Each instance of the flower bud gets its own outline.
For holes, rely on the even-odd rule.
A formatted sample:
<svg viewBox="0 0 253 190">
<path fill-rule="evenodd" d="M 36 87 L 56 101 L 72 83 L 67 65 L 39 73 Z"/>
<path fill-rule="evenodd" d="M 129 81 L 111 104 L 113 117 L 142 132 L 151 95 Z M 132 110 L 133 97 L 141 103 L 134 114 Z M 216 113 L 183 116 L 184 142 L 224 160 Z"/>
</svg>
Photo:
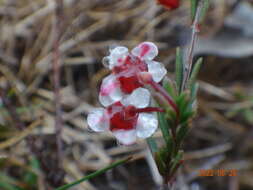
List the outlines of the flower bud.
<svg viewBox="0 0 253 190">
<path fill-rule="evenodd" d="M 165 8 L 170 9 L 175 9 L 179 7 L 179 0 L 157 0 L 158 4 L 160 4 L 164 6 Z"/>
</svg>

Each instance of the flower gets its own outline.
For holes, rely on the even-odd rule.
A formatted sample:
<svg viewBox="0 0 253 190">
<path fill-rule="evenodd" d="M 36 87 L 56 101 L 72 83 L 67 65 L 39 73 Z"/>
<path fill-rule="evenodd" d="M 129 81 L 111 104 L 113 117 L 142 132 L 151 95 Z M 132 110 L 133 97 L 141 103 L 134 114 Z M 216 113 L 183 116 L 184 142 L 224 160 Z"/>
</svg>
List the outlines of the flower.
<svg viewBox="0 0 253 190">
<path fill-rule="evenodd" d="M 103 62 L 108 68 L 112 70 L 112 74 L 106 77 L 102 82 L 100 91 L 99 96 L 100 103 L 104 106 L 108 106 L 116 102 L 126 98 L 137 89 L 141 89 L 145 85 L 138 79 L 138 74 L 142 72 L 146 72 L 150 74 L 155 82 L 160 82 L 166 74 L 167 72 L 162 64 L 153 60 L 158 54 L 158 50 L 155 44 L 151 42 L 144 42 L 135 47 L 130 53 L 126 47 L 120 46 L 115 48 L 110 51 L 110 55 L 104 58 Z M 144 94 L 136 95 L 137 96 L 142 96 L 141 98 L 149 100 L 150 96 L 149 92 Z M 138 91 L 134 93 L 140 92 L 144 92 L 142 91 Z"/>
<path fill-rule="evenodd" d="M 164 111 L 159 108 L 149 107 L 141 108 L 140 104 L 137 102 L 130 104 L 126 101 L 123 103 L 119 101 L 114 103 L 106 108 L 95 108 L 88 116 L 87 121 L 89 126 L 92 130 L 96 132 L 109 131 L 113 134 L 120 143 L 126 145 L 131 145 L 136 141 L 137 137 L 142 138 L 147 138 L 151 136 L 156 130 L 158 126 L 158 121 L 156 115 L 153 113 L 148 113 L 151 112 Z"/>
<path fill-rule="evenodd" d="M 180 4 L 179 0 L 157 0 L 158 3 L 169 9 L 175 9 L 179 7 L 179 2 Z"/>
</svg>

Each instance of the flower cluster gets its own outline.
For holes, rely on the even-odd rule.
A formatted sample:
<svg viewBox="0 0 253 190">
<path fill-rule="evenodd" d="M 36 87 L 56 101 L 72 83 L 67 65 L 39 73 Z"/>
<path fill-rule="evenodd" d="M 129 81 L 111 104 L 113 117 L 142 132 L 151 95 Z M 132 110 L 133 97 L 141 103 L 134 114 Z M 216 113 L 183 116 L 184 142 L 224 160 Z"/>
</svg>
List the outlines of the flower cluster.
<svg viewBox="0 0 253 190">
<path fill-rule="evenodd" d="M 120 143 L 128 145 L 135 142 L 137 137 L 144 138 L 150 137 L 155 131 L 157 129 L 158 123 L 156 116 L 154 112 L 164 111 L 159 108 L 149 107 L 151 96 L 149 91 L 145 89 L 143 81 L 140 77 L 140 74 L 148 75 L 153 82 L 157 83 L 161 81 L 167 72 L 162 64 L 153 60 L 158 53 L 156 45 L 150 42 L 144 42 L 135 47 L 130 53 L 126 47 L 120 46 L 110 50 L 110 55 L 104 58 L 103 61 L 104 65 L 111 70 L 111 74 L 103 79 L 100 90 L 99 97 L 99 102 L 106 108 L 96 108 L 89 114 L 87 119 L 89 127 L 96 132 L 107 131 L 111 131 Z"/>
</svg>

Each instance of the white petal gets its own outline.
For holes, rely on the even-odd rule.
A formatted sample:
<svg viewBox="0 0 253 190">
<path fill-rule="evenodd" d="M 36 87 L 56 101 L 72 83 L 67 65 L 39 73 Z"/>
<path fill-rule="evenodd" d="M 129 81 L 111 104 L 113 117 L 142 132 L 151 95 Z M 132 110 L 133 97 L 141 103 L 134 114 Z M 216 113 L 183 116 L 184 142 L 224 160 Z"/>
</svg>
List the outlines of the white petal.
<svg viewBox="0 0 253 190">
<path fill-rule="evenodd" d="M 123 94 L 120 88 L 120 84 L 119 82 L 113 74 L 110 75 L 103 79 L 100 90 L 99 96 L 99 100 L 102 105 L 106 107 L 122 99 Z"/>
<path fill-rule="evenodd" d="M 126 106 L 131 105 L 135 106 L 137 108 L 144 108 L 148 106 L 150 102 L 150 92 L 146 89 L 142 88 L 138 88 L 134 90 L 131 94 L 131 95 L 128 96 L 122 100 L 121 99 L 122 104 Z"/>
<path fill-rule="evenodd" d="M 151 136 L 156 130 L 158 126 L 158 122 L 157 118 L 155 114 L 144 113 L 140 113 L 138 119 L 136 128 L 137 134 L 138 137 L 143 138 L 147 138 Z"/>
<path fill-rule="evenodd" d="M 152 76 L 153 80 L 156 82 L 160 82 L 167 73 L 167 71 L 162 63 L 154 61 L 146 61 L 146 62 L 148 66 L 148 71 Z"/>
<path fill-rule="evenodd" d="M 87 121 L 88 124 L 91 129 L 96 132 L 99 132 L 107 130 L 109 127 L 109 119 L 106 113 L 106 110 L 102 108 L 97 108 L 93 110 L 92 111 L 92 112 L 88 114 Z"/>
<path fill-rule="evenodd" d="M 151 60 L 158 55 L 158 49 L 156 45 L 154 43 L 150 42 L 144 42 L 140 44 L 131 51 L 132 54 L 144 60 Z"/>
<path fill-rule="evenodd" d="M 117 130 L 112 132 L 113 134 L 120 143 L 126 145 L 130 145 L 136 142 L 136 130 L 134 129 L 132 130 Z"/>
<path fill-rule="evenodd" d="M 127 48 L 123 46 L 119 46 L 111 50 L 110 51 L 110 55 L 108 56 L 109 60 L 109 68 L 112 69 L 115 65 L 123 63 L 125 59 L 128 54 L 128 48 Z"/>
</svg>

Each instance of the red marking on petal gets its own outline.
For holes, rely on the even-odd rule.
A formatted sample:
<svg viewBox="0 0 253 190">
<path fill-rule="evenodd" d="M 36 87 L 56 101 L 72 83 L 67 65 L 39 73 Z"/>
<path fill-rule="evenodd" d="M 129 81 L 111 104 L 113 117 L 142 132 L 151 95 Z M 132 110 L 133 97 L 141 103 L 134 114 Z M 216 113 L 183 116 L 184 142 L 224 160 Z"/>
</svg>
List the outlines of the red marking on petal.
<svg viewBox="0 0 253 190">
<path fill-rule="evenodd" d="M 124 93 L 129 94 L 131 93 L 136 89 L 143 86 L 139 81 L 138 77 L 135 75 L 133 76 L 127 77 L 121 76 L 123 77 L 119 77 L 119 80 L 121 85 L 121 89 Z"/>
<path fill-rule="evenodd" d="M 157 0 L 158 3 L 162 5 L 166 8 L 171 9 L 175 9 L 179 7 L 180 1 L 178 0 Z"/>
<path fill-rule="evenodd" d="M 117 83 L 113 83 L 113 82 L 109 84 L 105 87 L 101 87 L 101 88 L 100 92 L 101 96 L 107 96 L 114 91 L 117 86 Z"/>
<path fill-rule="evenodd" d="M 116 102 L 107 108 L 107 111 L 109 115 L 110 119 L 110 130 L 113 131 L 122 129 L 125 130 L 130 130 L 135 128 L 137 122 L 138 116 L 138 114 L 131 110 L 134 110 L 134 108 L 132 105 L 131 108 L 125 107 L 119 102 Z"/>
<path fill-rule="evenodd" d="M 147 44 L 143 43 L 142 45 L 141 43 L 140 49 L 141 47 L 140 57 L 142 57 L 146 55 L 150 50 L 150 46 Z"/>
<path fill-rule="evenodd" d="M 120 57 L 117 61 L 119 62 L 117 63 L 122 63 L 123 61 L 122 57 L 121 59 Z"/>
<path fill-rule="evenodd" d="M 148 69 L 146 63 L 144 62 L 139 58 L 131 55 L 132 56 L 127 56 L 127 57 L 124 62 L 120 65 L 113 68 L 113 72 L 119 81 L 120 83 L 120 87 L 123 92 L 127 94 L 132 93 L 135 89 L 143 86 L 142 82 L 141 84 L 138 77 L 138 73 L 148 71 Z"/>
<path fill-rule="evenodd" d="M 111 131 L 122 130 L 130 130 L 135 129 L 137 122 L 139 114 L 139 113 L 148 112 L 161 112 L 165 111 L 160 108 L 156 107 L 150 107 L 139 109 L 131 105 L 127 106 L 122 105 L 119 101 L 107 107 L 107 115 L 105 116 L 109 117 L 110 123 L 110 129 Z"/>
</svg>

